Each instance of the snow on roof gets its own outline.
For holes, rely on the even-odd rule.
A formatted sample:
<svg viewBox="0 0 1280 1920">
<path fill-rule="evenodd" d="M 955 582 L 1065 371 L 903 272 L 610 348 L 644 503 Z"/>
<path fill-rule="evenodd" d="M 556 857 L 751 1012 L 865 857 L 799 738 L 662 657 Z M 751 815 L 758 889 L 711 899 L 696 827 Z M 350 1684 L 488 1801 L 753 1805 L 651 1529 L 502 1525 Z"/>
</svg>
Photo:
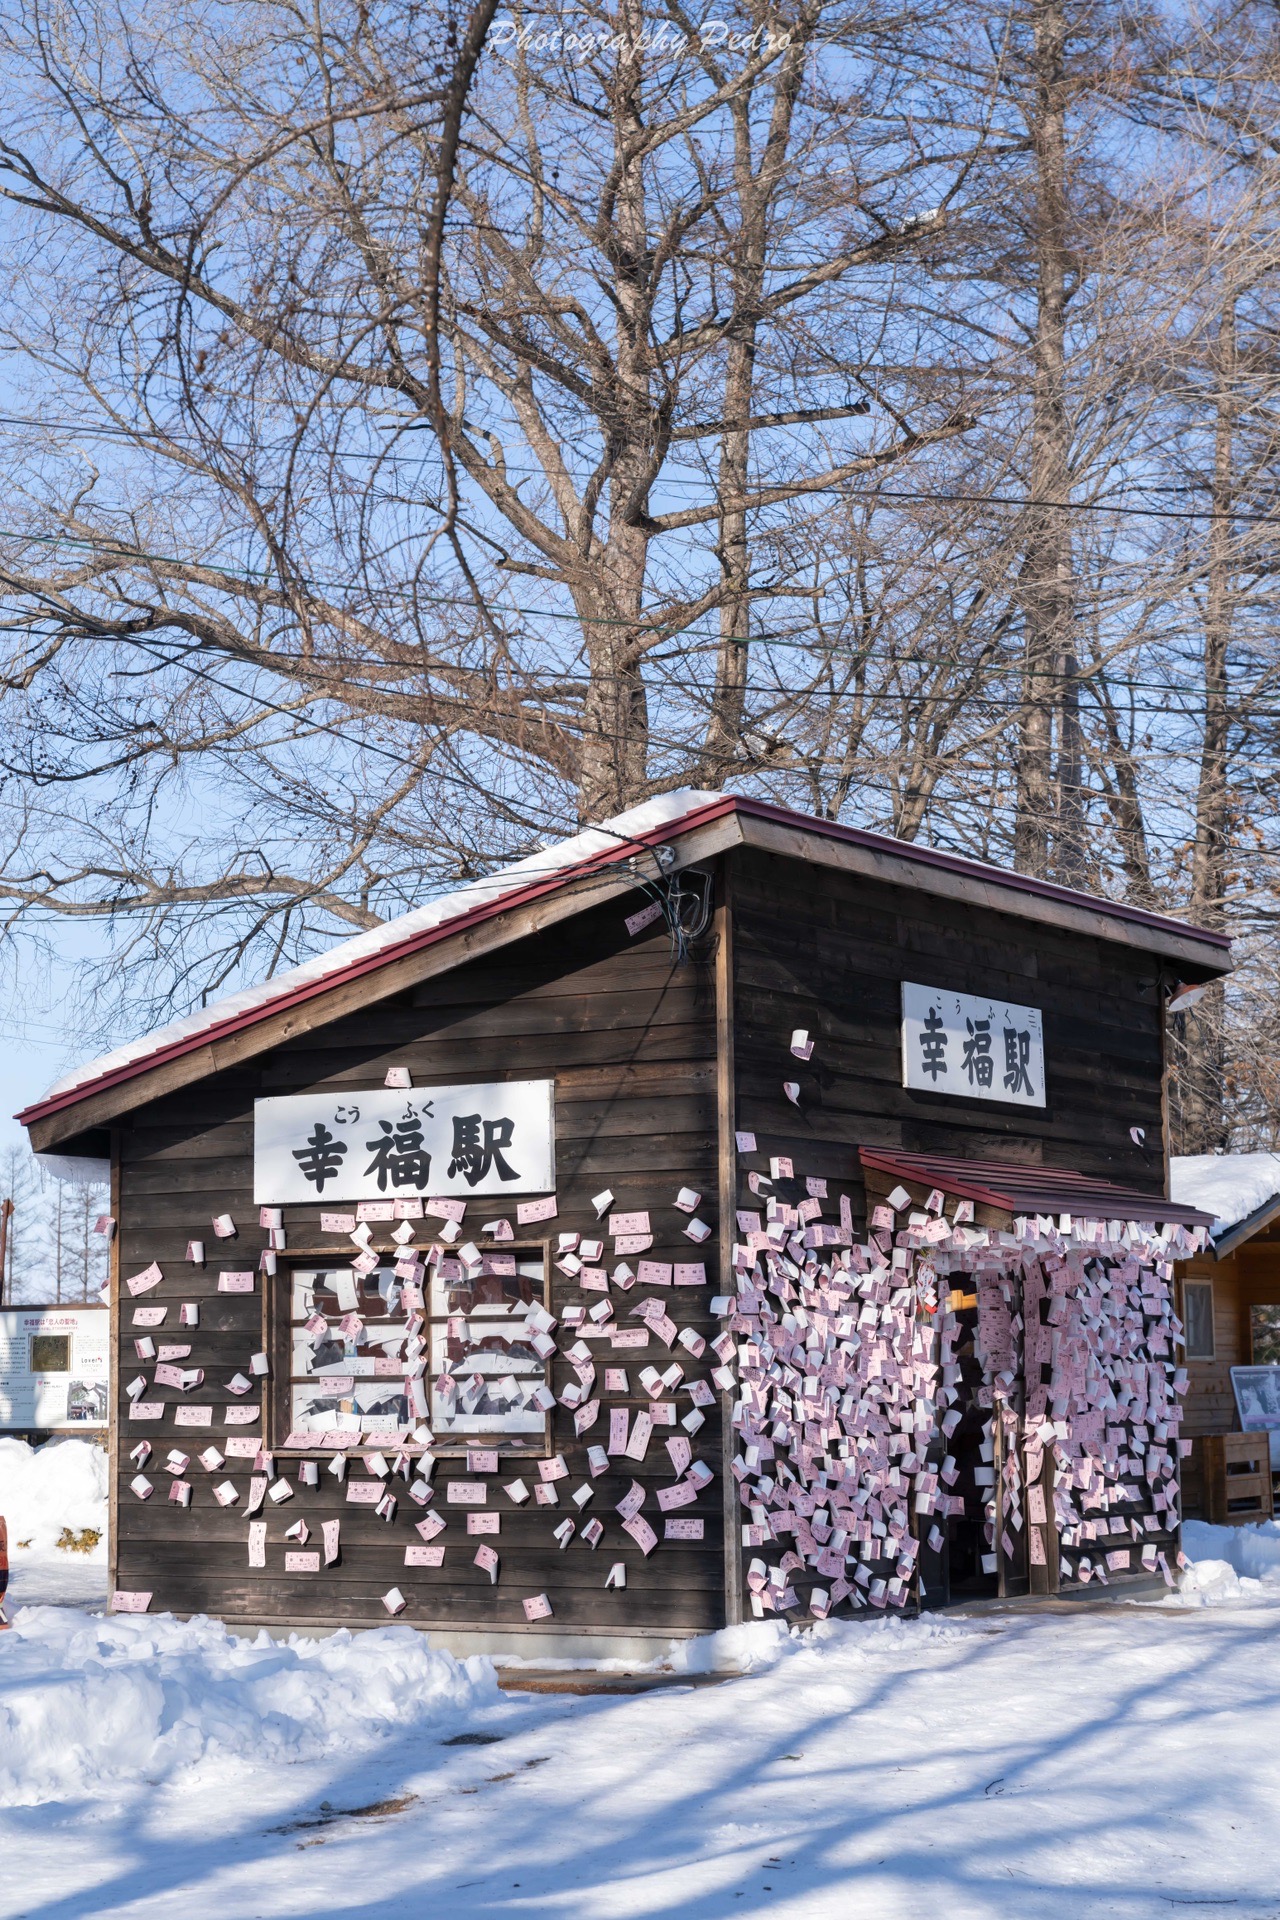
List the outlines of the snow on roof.
<svg viewBox="0 0 1280 1920">
<path fill-rule="evenodd" d="M 1202 1155 L 1175 1157 L 1170 1160 L 1171 1199 L 1214 1213 L 1212 1236 L 1216 1239 L 1280 1194 L 1280 1152 L 1259 1152 L 1233 1155 Z"/>
<path fill-rule="evenodd" d="M 196 1038 L 232 1019 L 286 997 L 292 990 L 344 972 L 348 967 L 534 883 L 574 869 L 600 856 L 618 853 L 640 837 L 671 826 L 701 807 L 724 799 L 716 792 L 682 789 L 644 803 L 452 891 L 386 923 L 327 949 L 323 954 L 257 984 L 221 998 L 199 1010 L 83 1064 L 54 1083 L 42 1099 L 49 1100 L 132 1065 L 135 1061 Z"/>
</svg>

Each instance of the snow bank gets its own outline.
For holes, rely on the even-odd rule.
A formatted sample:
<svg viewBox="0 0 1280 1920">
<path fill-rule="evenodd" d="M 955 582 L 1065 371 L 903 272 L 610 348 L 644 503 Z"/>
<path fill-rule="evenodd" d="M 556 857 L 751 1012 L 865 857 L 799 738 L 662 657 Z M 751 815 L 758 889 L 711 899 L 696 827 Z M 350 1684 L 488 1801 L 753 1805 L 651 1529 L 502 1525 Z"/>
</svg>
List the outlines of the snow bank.
<svg viewBox="0 0 1280 1920">
<path fill-rule="evenodd" d="M 1280 1193 L 1280 1155 L 1269 1151 L 1234 1155 L 1204 1155 L 1175 1157 L 1170 1160 L 1170 1196 L 1174 1201 L 1212 1212 L 1215 1216 L 1211 1232 L 1216 1239 Z"/>
<path fill-rule="evenodd" d="M 1183 1550 L 1191 1564 L 1180 1576 L 1174 1604 L 1199 1607 L 1229 1604 L 1255 1603 L 1280 1596 L 1280 1524 L 1273 1522 L 1240 1526 L 1218 1526 L 1203 1522 L 1187 1521 L 1182 1532 Z"/>
<path fill-rule="evenodd" d="M 652 1664 L 669 1666 L 674 1672 L 689 1674 L 746 1673 L 772 1666 L 798 1643 L 800 1636 L 791 1631 L 782 1619 L 748 1622 L 689 1639 L 673 1640 L 666 1660 Z"/>
<path fill-rule="evenodd" d="M 492 1664 L 479 1656 L 460 1662 L 411 1627 L 391 1626 L 354 1635 L 344 1630 L 324 1640 L 239 1638 L 208 1618 L 102 1618 L 56 1608 L 26 1608 L 0 1640 L 0 1805 L 33 1805 L 56 1799 L 112 1796 L 128 1783 L 157 1783 L 206 1759 L 231 1757 L 269 1766 L 359 1754 L 395 1733 L 459 1722 L 500 1699 Z"/>
<path fill-rule="evenodd" d="M 1183 1551 L 1193 1563 L 1224 1563 L 1236 1574 L 1259 1580 L 1271 1580 L 1280 1592 L 1280 1523 L 1274 1522 L 1237 1526 L 1219 1526 L 1197 1521 L 1187 1521 L 1183 1529 Z"/>
<path fill-rule="evenodd" d="M 102 1536 L 96 1555 L 104 1557 L 107 1522 L 108 1459 L 105 1451 L 92 1442 L 76 1439 L 51 1441 L 36 1450 L 16 1439 L 0 1438 L 0 1514 L 7 1522 L 10 1552 L 16 1558 L 24 1542 L 36 1553 L 52 1552 L 65 1528 L 76 1534 L 90 1528 Z"/>
</svg>

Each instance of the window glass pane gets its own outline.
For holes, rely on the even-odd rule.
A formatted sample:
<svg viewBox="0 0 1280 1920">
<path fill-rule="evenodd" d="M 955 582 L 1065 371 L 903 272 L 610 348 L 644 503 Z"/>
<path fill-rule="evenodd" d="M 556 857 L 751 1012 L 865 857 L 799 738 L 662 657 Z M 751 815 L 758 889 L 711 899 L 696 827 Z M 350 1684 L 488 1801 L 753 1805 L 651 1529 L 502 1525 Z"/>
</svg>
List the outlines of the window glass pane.
<svg viewBox="0 0 1280 1920">
<path fill-rule="evenodd" d="M 301 1433 L 338 1429 L 377 1434 L 418 1423 L 406 1376 L 421 1376 L 430 1411 L 427 1418 L 438 1439 L 512 1436 L 518 1449 L 534 1448 L 546 1438 L 546 1413 L 532 1398 L 547 1381 L 546 1367 L 536 1352 L 526 1314 L 545 1299 L 544 1261 L 524 1250 L 486 1252 L 478 1271 L 468 1272 L 457 1258 L 447 1257 L 432 1274 L 425 1314 L 416 1309 L 421 1295 L 412 1287 L 407 1305 L 402 1285 L 389 1265 L 362 1276 L 349 1266 L 294 1271 L 291 1284 L 290 1370 L 290 1430 Z"/>
<path fill-rule="evenodd" d="M 1254 1364 L 1280 1364 L 1280 1304 L 1256 1305 L 1251 1308 L 1251 1358 Z"/>
<path fill-rule="evenodd" d="M 1211 1282 L 1184 1282 L 1187 1353 L 1188 1359 L 1212 1359 L 1214 1355 L 1213 1316 L 1213 1295 Z"/>
<path fill-rule="evenodd" d="M 496 1324 L 494 1318 L 456 1316 L 432 1326 L 433 1425 L 439 1433 L 536 1433 L 545 1427 L 545 1414 L 530 1399 L 545 1380 L 545 1366 L 531 1345 L 532 1335 L 522 1312 L 506 1318 L 506 1324 Z"/>
<path fill-rule="evenodd" d="M 489 1317 L 522 1314 L 529 1305 L 542 1298 L 542 1262 L 516 1258 L 515 1254 L 485 1253 L 479 1274 L 467 1275 L 459 1261 L 446 1258 L 433 1276 L 430 1305 L 433 1317 L 460 1314 Z"/>
</svg>

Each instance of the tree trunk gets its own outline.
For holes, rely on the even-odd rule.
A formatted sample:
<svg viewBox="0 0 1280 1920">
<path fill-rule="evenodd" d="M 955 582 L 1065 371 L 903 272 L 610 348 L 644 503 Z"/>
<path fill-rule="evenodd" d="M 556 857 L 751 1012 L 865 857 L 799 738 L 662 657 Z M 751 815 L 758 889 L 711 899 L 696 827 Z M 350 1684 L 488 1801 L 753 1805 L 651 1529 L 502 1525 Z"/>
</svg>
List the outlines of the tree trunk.
<svg viewBox="0 0 1280 1920">
<path fill-rule="evenodd" d="M 1205 710 L 1197 792 L 1189 919 L 1210 929 L 1226 929 L 1226 878 L 1230 825 L 1228 777 L 1229 730 L 1227 673 L 1233 622 L 1232 533 L 1234 445 L 1237 411 L 1237 339 L 1235 299 L 1228 299 L 1219 323 L 1213 471 L 1205 607 L 1203 667 Z M 1224 1101 L 1225 1058 L 1224 987 L 1219 982 L 1183 1017 L 1180 1146 L 1187 1154 L 1225 1151 L 1229 1133 Z"/>
<path fill-rule="evenodd" d="M 723 403 L 726 426 L 720 442 L 718 496 L 721 503 L 718 556 L 726 591 L 720 610 L 715 684 L 701 762 L 702 782 L 721 787 L 739 758 L 749 670 L 750 551 L 746 508 L 752 435 L 748 424 L 753 411 L 760 302 L 764 288 L 769 236 L 769 216 L 786 173 L 794 107 L 805 69 L 806 36 L 796 34 L 791 52 L 782 64 L 774 94 L 769 126 L 757 168 L 752 139 L 752 94 L 743 91 L 733 102 L 735 195 L 739 221 L 738 250 L 733 272 L 734 307 L 742 319 L 728 343 Z"/>
<path fill-rule="evenodd" d="M 613 229 L 599 234 L 614 268 L 616 385 L 612 407 L 607 537 L 588 584 L 575 595 L 583 619 L 591 682 L 584 709 L 579 810 L 582 821 L 593 821 L 617 813 L 644 798 L 647 790 L 648 704 L 643 676 L 645 580 L 650 536 L 646 526 L 650 489 L 656 465 L 648 333 L 651 270 L 642 155 L 646 131 L 642 110 L 642 11 L 636 0 L 629 0 L 619 13 L 623 47 L 612 82 L 612 124 L 617 185 Z"/>
<path fill-rule="evenodd" d="M 1037 308 L 1033 355 L 1029 530 L 1021 576 L 1024 646 L 1019 732 L 1015 866 L 1043 878 L 1053 870 L 1075 877 L 1082 847 L 1078 682 L 1073 625 L 1071 536 L 1064 506 L 1070 487 L 1069 442 L 1065 384 L 1065 338 L 1070 269 L 1067 223 L 1066 156 L 1066 16 L 1062 0 L 1048 0 L 1035 7 L 1029 128 L 1035 165 L 1034 234 Z M 1059 759 L 1055 777 L 1053 743 L 1055 705 L 1059 713 Z"/>
</svg>

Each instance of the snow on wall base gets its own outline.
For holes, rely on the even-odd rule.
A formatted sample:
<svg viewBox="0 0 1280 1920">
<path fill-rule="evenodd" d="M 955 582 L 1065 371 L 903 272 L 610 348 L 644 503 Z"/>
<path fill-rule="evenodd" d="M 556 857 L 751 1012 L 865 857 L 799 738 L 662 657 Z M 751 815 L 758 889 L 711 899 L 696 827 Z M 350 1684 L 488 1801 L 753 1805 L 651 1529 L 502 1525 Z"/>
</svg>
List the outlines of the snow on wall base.
<svg viewBox="0 0 1280 1920">
<path fill-rule="evenodd" d="M 124 1783 L 157 1784 L 204 1761 L 227 1757 L 276 1766 L 368 1751 L 392 1734 L 458 1724 L 499 1699 L 493 1665 L 483 1658 L 460 1662 L 411 1627 L 390 1626 L 354 1635 L 343 1630 L 322 1641 L 294 1637 L 287 1645 L 235 1636 L 211 1619 L 104 1618 L 48 1607 L 23 1609 L 0 1641 L 0 1806 L 114 1795 Z"/>
<path fill-rule="evenodd" d="M 0 1437 L 0 1515 L 7 1523 L 10 1552 L 16 1558 L 24 1549 L 43 1554 L 54 1550 L 64 1529 L 77 1534 L 90 1529 L 101 1536 L 95 1556 L 105 1558 L 109 1464 L 106 1451 L 94 1442 L 75 1438 L 52 1440 L 37 1448 L 14 1438 Z"/>
</svg>

